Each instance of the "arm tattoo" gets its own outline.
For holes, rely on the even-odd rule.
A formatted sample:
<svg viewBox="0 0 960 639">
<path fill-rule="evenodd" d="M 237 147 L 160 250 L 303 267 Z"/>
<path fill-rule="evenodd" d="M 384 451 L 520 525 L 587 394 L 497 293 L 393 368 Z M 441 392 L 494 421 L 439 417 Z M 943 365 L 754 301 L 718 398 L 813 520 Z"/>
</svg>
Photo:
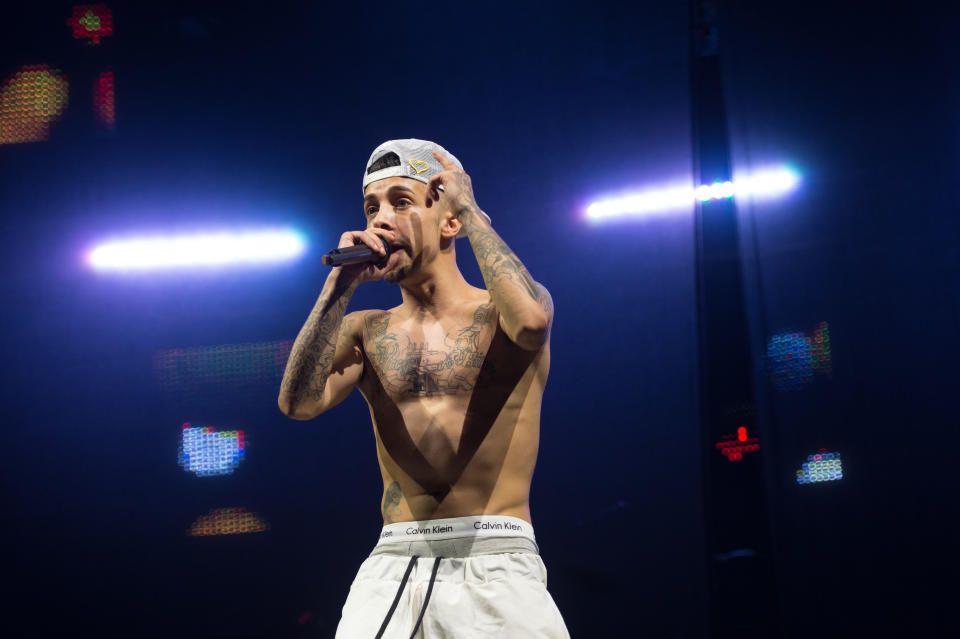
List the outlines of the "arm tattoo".
<svg viewBox="0 0 960 639">
<path fill-rule="evenodd" d="M 401 501 L 402 493 L 399 483 L 394 480 L 385 490 L 382 509 L 383 518 L 385 523 L 393 523 L 393 513 Z"/>
<path fill-rule="evenodd" d="M 534 301 L 541 302 L 540 294 L 533 279 L 525 267 L 507 245 L 492 228 L 480 228 L 474 221 L 472 212 L 465 211 L 460 216 L 468 230 L 470 242 L 477 259 L 486 283 L 491 290 L 495 290 L 499 281 L 506 280 L 521 288 Z"/>
<path fill-rule="evenodd" d="M 321 401 L 326 381 L 330 374 L 337 346 L 337 336 L 339 331 L 341 340 L 346 340 L 352 326 L 346 324 L 343 331 L 339 330 L 341 326 L 350 295 L 346 294 L 349 287 L 338 284 L 323 292 L 299 334 L 292 348 L 285 371 L 281 387 L 283 392 L 291 396 L 291 403 L 296 404 L 306 399 Z"/>
</svg>

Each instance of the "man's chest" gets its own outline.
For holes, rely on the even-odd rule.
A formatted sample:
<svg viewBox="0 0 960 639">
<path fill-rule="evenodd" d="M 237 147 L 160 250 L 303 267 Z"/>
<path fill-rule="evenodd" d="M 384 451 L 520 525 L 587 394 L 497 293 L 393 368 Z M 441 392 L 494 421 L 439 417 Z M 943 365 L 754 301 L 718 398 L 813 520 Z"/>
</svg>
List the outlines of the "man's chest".
<svg viewBox="0 0 960 639">
<path fill-rule="evenodd" d="M 372 315 L 366 321 L 363 346 L 366 356 L 385 391 L 396 400 L 447 396 L 471 392 L 475 386 L 496 329 L 497 315 L 492 303 L 478 305 L 442 322 L 415 322 L 410 320 L 402 321 L 386 313 Z"/>
</svg>

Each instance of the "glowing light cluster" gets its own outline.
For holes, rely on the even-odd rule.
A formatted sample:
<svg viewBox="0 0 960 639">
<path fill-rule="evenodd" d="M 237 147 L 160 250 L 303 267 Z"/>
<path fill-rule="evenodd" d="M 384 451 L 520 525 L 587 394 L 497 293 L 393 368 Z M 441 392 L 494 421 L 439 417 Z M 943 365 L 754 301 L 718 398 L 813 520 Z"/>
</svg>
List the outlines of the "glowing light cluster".
<svg viewBox="0 0 960 639">
<path fill-rule="evenodd" d="M 722 436 L 720 441 L 715 443 L 715 448 L 731 462 L 741 461 L 745 453 L 757 452 L 759 449 L 759 438 L 748 436 L 746 427 L 739 427 L 737 433 Z"/>
<path fill-rule="evenodd" d="M 211 427 L 193 427 L 188 423 L 184 423 L 178 454 L 178 463 L 187 471 L 202 477 L 231 474 L 238 467 L 244 456 L 246 445 L 243 430 L 216 431 Z"/>
<path fill-rule="evenodd" d="M 51 124 L 59 118 L 67 106 L 69 85 L 67 79 L 57 70 L 52 69 L 46 65 L 29 65 L 20 68 L 0 89 L 0 144 L 11 144 L 47 140 Z"/>
<path fill-rule="evenodd" d="M 800 484 L 807 484 L 839 480 L 843 478 L 842 463 L 839 452 L 828 452 L 823 448 L 817 453 L 807 456 L 807 459 L 796 472 L 796 481 Z"/>
<path fill-rule="evenodd" d="M 226 232 L 180 236 L 132 239 L 101 244 L 88 254 L 88 263 L 97 270 L 137 270 L 197 267 L 236 264 L 266 263 L 289 260 L 301 255 L 306 250 L 306 242 L 300 234 L 290 230 L 273 231 Z"/>
<path fill-rule="evenodd" d="M 293 342 L 289 340 L 280 341 L 223 345 L 208 347 L 178 348 L 159 351 L 154 355 L 154 372 L 161 389 L 180 399 L 199 397 L 220 389 L 233 395 L 253 391 L 267 385 L 275 386 L 280 382 Z"/>
<path fill-rule="evenodd" d="M 103 126 L 108 129 L 113 129 L 116 121 L 115 110 L 114 87 L 114 75 L 112 71 L 105 71 L 100 73 L 94 83 L 93 98 L 93 104 L 95 116 L 98 121 Z"/>
<path fill-rule="evenodd" d="M 113 35 L 113 20 L 112 11 L 104 4 L 94 4 L 92 5 L 78 5 L 73 7 L 73 13 L 67 21 L 67 25 L 71 28 L 74 39 L 89 40 L 89 44 L 99 44 L 102 38 Z"/>
<path fill-rule="evenodd" d="M 832 375 L 832 365 L 829 326 L 828 322 L 821 322 L 810 336 L 800 332 L 788 332 L 775 335 L 770 338 L 767 345 L 768 372 L 777 388 L 781 390 L 793 390 L 810 383 L 816 373 L 828 376 Z"/>
<path fill-rule="evenodd" d="M 237 508 L 221 508 L 215 509 L 200 517 L 192 523 L 187 533 L 188 536 L 206 536 L 229 535 L 264 532 L 269 529 L 269 525 L 255 512 L 248 512 L 243 507 Z"/>
<path fill-rule="evenodd" d="M 775 169 L 762 171 L 730 181 L 698 186 L 694 189 L 683 187 L 654 188 L 626 196 L 595 202 L 589 205 L 586 212 L 588 218 L 595 220 L 627 216 L 634 217 L 641 217 L 647 214 L 685 208 L 689 207 L 697 201 L 706 202 L 713 200 L 737 197 L 760 197 L 780 195 L 794 189 L 800 180 L 799 174 L 788 168 L 782 167 Z"/>
</svg>

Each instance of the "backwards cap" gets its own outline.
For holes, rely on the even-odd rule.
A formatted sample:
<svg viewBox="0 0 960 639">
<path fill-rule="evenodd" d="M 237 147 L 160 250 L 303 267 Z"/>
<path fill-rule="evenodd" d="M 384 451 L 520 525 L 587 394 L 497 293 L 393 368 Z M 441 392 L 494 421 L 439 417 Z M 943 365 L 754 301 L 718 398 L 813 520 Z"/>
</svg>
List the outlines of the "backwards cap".
<svg viewBox="0 0 960 639">
<path fill-rule="evenodd" d="M 377 147 L 372 153 L 368 161 L 362 184 L 363 189 L 372 182 L 391 177 L 407 177 L 428 184 L 431 177 L 445 170 L 441 164 L 432 156 L 432 151 L 437 150 L 446 156 L 454 165 L 462 170 L 463 166 L 456 157 L 434 142 L 416 139 L 400 139 L 385 142 Z M 456 237 L 466 237 L 465 227 Z M 481 211 L 489 223 L 491 218 Z"/>
</svg>

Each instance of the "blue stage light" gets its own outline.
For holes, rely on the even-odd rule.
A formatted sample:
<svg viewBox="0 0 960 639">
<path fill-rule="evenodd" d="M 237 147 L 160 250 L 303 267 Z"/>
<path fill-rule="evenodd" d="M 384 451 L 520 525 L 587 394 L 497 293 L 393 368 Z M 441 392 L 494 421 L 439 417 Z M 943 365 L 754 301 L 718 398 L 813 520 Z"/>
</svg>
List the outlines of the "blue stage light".
<svg viewBox="0 0 960 639">
<path fill-rule="evenodd" d="M 843 478 L 842 460 L 839 452 L 829 452 L 825 449 L 821 449 L 818 453 L 808 455 L 806 460 L 796 472 L 796 480 L 799 485 L 839 480 Z"/>
<path fill-rule="evenodd" d="M 759 172 L 729 181 L 700 186 L 694 189 L 687 187 L 676 187 L 654 188 L 626 196 L 594 202 L 587 207 L 586 214 L 589 219 L 595 220 L 619 217 L 641 217 L 655 213 L 688 208 L 697 200 L 705 203 L 715 199 L 774 196 L 785 193 L 795 188 L 800 179 L 799 175 L 791 169 L 785 167 Z"/>
<path fill-rule="evenodd" d="M 240 232 L 228 231 L 192 235 L 129 239 L 109 242 L 96 247 L 87 255 L 87 261 L 94 269 L 102 271 L 146 270 L 225 265 L 270 263 L 291 260 L 303 254 L 307 245 L 302 235 L 293 230 L 279 230 L 253 231 Z"/>
<path fill-rule="evenodd" d="M 232 474 L 243 458 L 246 450 L 246 443 L 243 430 L 216 431 L 211 427 L 194 427 L 185 422 L 182 431 L 182 437 L 178 453 L 178 462 L 187 472 L 192 472 L 201 477 Z"/>
</svg>

